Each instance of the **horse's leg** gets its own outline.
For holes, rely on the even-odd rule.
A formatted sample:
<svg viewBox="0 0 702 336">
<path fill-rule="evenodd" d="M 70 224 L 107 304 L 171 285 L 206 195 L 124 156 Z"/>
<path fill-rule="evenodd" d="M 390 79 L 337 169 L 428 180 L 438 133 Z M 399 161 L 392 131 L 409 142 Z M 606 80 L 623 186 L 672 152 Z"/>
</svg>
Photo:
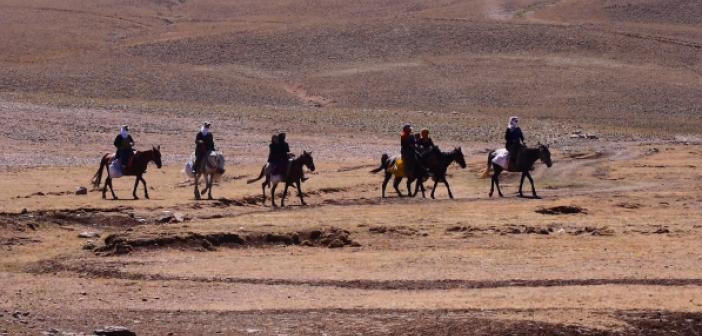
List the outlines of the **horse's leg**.
<svg viewBox="0 0 702 336">
<path fill-rule="evenodd" d="M 410 179 L 408 178 L 406 183 L 408 192 L 408 196 L 411 197 L 417 196 L 415 192 L 413 195 L 411 187 L 412 179 Z"/>
<path fill-rule="evenodd" d="M 537 194 L 535 188 L 533 179 L 529 172 L 527 170 L 526 175 L 526 176 L 529 180 L 531 184 L 532 192 L 534 198 L 540 198 Z"/>
<path fill-rule="evenodd" d="M 194 196 L 195 200 L 200 200 L 201 198 L 199 188 L 199 184 L 200 174 L 198 173 L 195 174 L 194 183 Z"/>
<path fill-rule="evenodd" d="M 108 186 L 108 183 L 110 179 L 110 178 L 109 174 L 106 178 L 104 185 L 102 189 L 102 198 L 105 199 L 106 199 L 106 194 Z"/>
<path fill-rule="evenodd" d="M 135 179 L 135 182 L 133 190 L 133 199 L 137 200 L 138 199 L 139 199 L 136 193 L 140 180 L 139 176 L 137 175 Z"/>
<path fill-rule="evenodd" d="M 266 190 L 266 186 L 268 185 L 269 181 L 269 180 L 266 176 L 266 178 L 262 184 L 262 205 L 266 206 L 265 205 L 266 199 L 267 198 L 265 190 Z"/>
<path fill-rule="evenodd" d="M 423 182 L 422 180 L 419 184 L 420 187 L 422 192 L 422 198 L 426 198 L 426 196 L 425 191 L 426 193 L 425 187 L 423 183 Z M 415 192 L 416 194 L 416 191 Z"/>
<path fill-rule="evenodd" d="M 142 175 L 140 175 L 139 178 L 141 181 L 144 187 L 144 194 L 146 199 L 149 199 L 148 190 L 146 182 Z"/>
<path fill-rule="evenodd" d="M 208 183 L 207 187 L 208 189 L 208 200 L 212 200 L 213 199 L 212 194 L 212 189 L 214 177 L 212 174 L 210 174 L 208 179 Z"/>
<path fill-rule="evenodd" d="M 381 198 L 385 198 L 386 196 L 386 187 L 388 183 L 392 176 L 390 173 L 386 173 L 382 185 Z"/>
<path fill-rule="evenodd" d="M 275 204 L 275 192 L 277 185 L 277 183 L 276 183 L 272 185 L 271 190 L 271 200 L 273 208 L 278 206 Z"/>
<path fill-rule="evenodd" d="M 445 177 L 442 179 L 448 191 L 449 197 L 451 199 L 455 198 L 454 197 L 450 188 L 450 186 Z"/>
<path fill-rule="evenodd" d="M 499 175 L 501 174 L 502 168 L 496 165 L 493 166 L 494 170 L 493 177 L 493 182 L 497 189 L 498 193 L 498 194 L 500 197 L 504 197 L 501 191 L 499 184 Z M 492 189 L 491 191 L 491 196 L 492 194 Z"/>
<path fill-rule="evenodd" d="M 200 192 L 201 196 L 206 194 L 209 190 L 209 178 L 210 178 L 207 173 L 203 173 L 203 182 L 205 187 Z"/>
<path fill-rule="evenodd" d="M 393 186 L 399 197 L 403 197 L 404 195 L 400 192 L 399 187 L 399 185 L 402 179 L 402 177 L 395 177 L 395 178 L 393 182 Z"/>
<path fill-rule="evenodd" d="M 301 189 L 301 185 L 300 181 L 298 181 L 296 182 L 298 193 L 298 195 L 300 199 L 302 205 L 306 205 L 308 204 L 304 201 L 303 194 Z"/>
<path fill-rule="evenodd" d="M 108 185 L 113 198 L 114 199 L 118 199 L 118 198 L 115 193 L 113 189 L 112 179 L 110 177 L 109 179 L 109 183 Z"/>
<path fill-rule="evenodd" d="M 285 184 L 284 189 L 281 200 L 281 207 L 284 207 L 285 200 L 288 192 L 288 189 L 290 185 L 290 183 L 286 181 Z"/>
<path fill-rule="evenodd" d="M 518 193 L 519 191 L 519 197 L 524 197 L 522 190 L 523 190 L 523 186 L 524 180 L 526 176 L 526 172 L 522 172 L 521 178 L 520 179 L 520 183 Z"/>
<path fill-rule="evenodd" d="M 434 183 L 431 194 L 431 198 L 434 199 L 435 199 L 435 191 L 438 183 L 438 179 L 436 179 L 435 178 Z"/>
</svg>

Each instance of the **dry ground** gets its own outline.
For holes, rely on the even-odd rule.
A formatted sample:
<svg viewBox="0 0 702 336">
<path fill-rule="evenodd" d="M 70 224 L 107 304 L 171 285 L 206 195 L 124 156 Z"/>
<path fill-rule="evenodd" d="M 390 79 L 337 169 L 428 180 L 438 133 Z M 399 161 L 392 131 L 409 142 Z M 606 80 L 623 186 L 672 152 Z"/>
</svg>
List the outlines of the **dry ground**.
<svg viewBox="0 0 702 336">
<path fill-rule="evenodd" d="M 259 1 L 202 0 L 92 1 L 0 1 L 0 230 L 0 335 L 90 333 L 99 326 L 121 324 L 143 335 L 636 335 L 702 334 L 702 235 L 701 146 L 702 2 L 689 0 Z M 369 174 L 383 152 L 397 152 L 397 127 L 408 121 L 428 127 L 443 150 L 462 145 L 469 167 L 449 169 L 455 201 L 439 186 L 436 200 L 379 198 L 381 176 Z M 486 149 L 499 146 L 506 117 L 521 114 L 529 143 L 550 142 L 555 164 L 549 169 L 539 163 L 534 173 L 542 199 L 516 199 L 517 175 L 504 176 L 505 199 L 488 199 L 489 181 L 478 178 L 485 165 Z M 75 187 L 88 184 L 101 153 L 108 151 L 117 126 L 129 122 L 141 150 L 162 145 L 165 167 L 150 167 L 147 177 L 152 200 L 130 201 L 131 179 L 115 181 L 120 200 L 102 200 L 98 191 L 74 196 Z M 287 129 L 294 152 L 312 149 L 318 169 L 303 186 L 309 206 L 301 207 L 293 191 L 284 210 L 260 204 L 260 185 L 244 183 L 259 170 L 271 132 Z M 216 141 L 228 158 L 228 172 L 215 188 L 215 200 L 196 202 L 180 167 L 191 152 L 193 132 L 204 119 L 213 120 Z M 537 211 L 559 206 L 583 211 L 575 214 L 543 214 Z M 184 214 L 186 221 L 163 221 L 164 210 Z M 575 130 L 598 135 L 597 139 L 570 138 Z M 82 231 L 98 231 L 100 238 L 78 238 Z"/>
<path fill-rule="evenodd" d="M 34 334 L 52 329 L 82 333 L 104 324 L 123 324 L 142 334 L 319 334 L 536 334 L 659 334 L 700 332 L 702 299 L 699 248 L 702 195 L 699 191 L 700 146 L 661 143 L 654 145 L 626 145 L 623 149 L 599 152 L 557 151 L 553 168 L 538 167 L 535 173 L 543 200 L 515 198 L 516 176 L 505 178 L 506 199 L 487 198 L 487 181 L 476 177 L 483 167 L 483 155 L 469 155 L 469 169 L 451 168 L 451 178 L 457 200 L 446 200 L 445 190 L 439 188 L 437 200 L 378 198 L 380 177 L 367 173 L 371 165 L 317 163 L 318 169 L 304 185 L 310 206 L 301 208 L 293 193 L 285 210 L 260 205 L 259 185 L 246 185 L 242 177 L 256 174 L 257 165 L 230 166 L 229 177 L 216 185 L 214 201 L 192 201 L 192 187 L 184 181 L 178 166 L 148 172 L 152 200 L 101 200 L 99 191 L 83 196 L 72 195 L 71 188 L 85 182 L 94 169 L 45 167 L 4 172 L 0 187 L 2 203 L 1 267 L 3 283 L 2 325 L 7 333 Z M 323 232 L 346 231 L 352 244 L 330 249 L 323 240 L 300 244 L 290 233 L 306 234 L 316 230 Z M 582 207 L 585 213 L 549 215 L 535 211 L 561 205 Z M 159 223 L 164 210 L 184 213 L 186 222 Z M 76 236 L 83 231 L 98 231 L 102 238 L 89 240 L 98 250 L 83 249 L 87 241 Z M 118 195 L 128 197 L 131 185 L 130 180 L 116 180 Z M 110 234 L 116 234 L 123 246 L 112 245 Z"/>
</svg>

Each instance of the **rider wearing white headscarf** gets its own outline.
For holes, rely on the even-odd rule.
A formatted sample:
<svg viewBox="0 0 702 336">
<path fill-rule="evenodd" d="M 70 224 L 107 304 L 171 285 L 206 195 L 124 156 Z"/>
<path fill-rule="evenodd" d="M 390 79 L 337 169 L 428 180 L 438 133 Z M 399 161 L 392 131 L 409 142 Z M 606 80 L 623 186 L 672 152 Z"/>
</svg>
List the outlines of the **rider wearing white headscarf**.
<svg viewBox="0 0 702 336">
<path fill-rule="evenodd" d="M 133 150 L 134 142 L 133 138 L 129 134 L 129 130 L 127 125 L 122 125 L 120 129 L 120 134 L 117 135 L 113 143 L 117 150 L 116 152 L 115 159 L 119 159 L 123 166 L 127 166 L 129 160 L 133 154 Z"/>
<path fill-rule="evenodd" d="M 524 137 L 522 132 L 519 126 L 519 119 L 516 115 L 509 118 L 508 125 L 505 134 L 505 142 L 506 140 L 505 148 L 509 151 L 510 155 L 510 162 L 514 163 L 516 159 L 518 153 L 521 149 L 524 144 Z"/>
<path fill-rule="evenodd" d="M 195 162 L 193 166 L 193 173 L 196 173 L 196 171 L 199 167 L 201 163 L 203 158 L 205 157 L 211 152 L 215 150 L 215 146 L 212 134 L 209 129 L 212 123 L 208 122 L 204 122 L 199 133 L 197 134 L 195 142 L 196 144 L 196 151 L 195 149 L 196 158 Z"/>
</svg>

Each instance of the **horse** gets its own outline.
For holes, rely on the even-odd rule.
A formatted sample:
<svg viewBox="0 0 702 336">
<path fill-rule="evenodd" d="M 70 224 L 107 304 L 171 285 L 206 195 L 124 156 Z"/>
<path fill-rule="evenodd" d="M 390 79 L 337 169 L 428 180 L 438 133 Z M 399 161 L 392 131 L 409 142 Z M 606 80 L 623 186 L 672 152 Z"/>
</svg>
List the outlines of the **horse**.
<svg viewBox="0 0 702 336">
<path fill-rule="evenodd" d="M 196 167 L 194 175 L 192 172 L 192 166 L 194 163 L 194 154 L 186 164 L 185 168 L 186 174 L 194 179 L 194 195 L 196 200 L 201 200 L 201 195 L 208 194 L 208 199 L 212 201 L 212 188 L 214 180 L 219 178 L 225 171 L 225 159 L 222 153 L 215 151 L 213 151 L 201 160 L 200 167 Z M 205 189 L 199 192 L 199 180 L 201 176 L 204 177 L 205 185 Z"/>
<path fill-rule="evenodd" d="M 159 169 L 162 167 L 160 145 L 146 151 L 137 151 L 130 160 L 131 164 L 125 171 L 123 176 L 136 176 L 136 178 L 133 190 L 133 199 L 138 199 L 136 192 L 140 181 L 143 183 L 144 189 L 144 197 L 149 200 L 148 189 L 143 176 L 147 169 L 148 163 L 153 161 Z M 111 164 L 114 159 L 114 154 L 110 153 L 106 153 L 102 158 L 98 169 L 91 182 L 95 190 L 98 189 L 101 182 L 103 169 Z M 102 198 L 105 199 L 108 185 L 114 199 L 119 199 L 114 192 L 112 184 L 112 178 L 109 174 L 109 168 L 102 191 Z"/>
<path fill-rule="evenodd" d="M 315 166 L 311 152 L 303 151 L 303 154 L 289 162 L 288 165 L 287 173 L 279 174 L 272 174 L 271 167 L 268 163 L 262 168 L 261 173 L 257 178 L 248 180 L 246 184 L 249 184 L 259 180 L 265 176 L 265 180 L 262 184 L 263 204 L 265 204 L 266 198 L 266 187 L 271 187 L 271 202 L 273 207 L 277 207 L 275 200 L 275 191 L 277 186 L 280 182 L 284 182 L 285 186 L 281 201 L 281 207 L 285 207 L 285 199 L 290 185 L 295 184 L 297 189 L 300 200 L 302 205 L 308 205 L 304 200 L 301 185 L 303 174 L 303 166 L 305 166 L 311 171 L 315 171 Z"/>
<path fill-rule="evenodd" d="M 435 191 L 438 183 L 443 181 L 448 191 L 449 196 L 452 200 L 454 198 L 446 178 L 448 167 L 454 162 L 458 163 L 462 169 L 466 169 L 466 163 L 461 147 L 455 147 L 452 151 L 448 152 L 433 151 L 424 156 L 423 161 L 424 166 L 429 169 L 429 174 L 434 182 L 430 198 L 435 199 Z M 423 179 L 420 179 L 416 182 L 414 195 L 416 195 L 420 187 L 422 191 L 422 197 L 425 197 L 425 191 L 423 183 Z"/>
<path fill-rule="evenodd" d="M 381 171 L 385 171 L 385 176 L 382 185 L 381 197 L 386 199 L 386 190 L 387 184 L 392 177 L 394 176 L 393 186 L 399 197 L 404 197 L 398 187 L 403 178 L 407 178 L 407 188 L 408 192 L 407 196 L 412 197 L 417 193 L 412 194 L 411 183 L 418 179 L 427 178 L 427 174 L 420 169 L 419 164 L 415 164 L 413 171 L 408 175 L 402 167 L 398 167 L 398 162 L 401 157 L 400 154 L 392 157 L 385 153 L 381 155 L 381 162 L 379 167 L 370 171 L 372 173 L 377 173 Z"/>
<path fill-rule="evenodd" d="M 522 172 L 519 189 L 519 197 L 524 197 L 522 190 L 525 177 L 530 180 L 533 198 L 539 198 L 536 192 L 533 179 L 530 173 L 536 161 L 540 160 L 550 168 L 552 164 L 549 148 L 545 145 L 539 144 L 537 148 L 524 148 L 517 154 L 517 158 L 514 161 L 516 167 L 507 170 L 511 172 Z M 504 197 L 500 189 L 499 182 L 499 175 L 505 169 L 499 165 L 492 162 L 493 158 L 495 157 L 496 151 L 494 150 L 488 154 L 487 167 L 486 171 L 483 173 L 483 177 L 489 177 L 491 166 L 494 171 L 491 178 L 491 188 L 489 194 L 490 197 L 492 197 L 496 185 L 499 197 Z"/>
</svg>

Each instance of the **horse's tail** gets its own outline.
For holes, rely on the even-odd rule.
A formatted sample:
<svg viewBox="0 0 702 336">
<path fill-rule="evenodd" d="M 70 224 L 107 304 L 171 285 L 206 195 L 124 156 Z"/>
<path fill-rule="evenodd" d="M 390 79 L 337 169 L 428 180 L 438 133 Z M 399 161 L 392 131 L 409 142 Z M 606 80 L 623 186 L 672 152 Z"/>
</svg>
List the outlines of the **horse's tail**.
<svg viewBox="0 0 702 336">
<path fill-rule="evenodd" d="M 255 182 L 259 180 L 264 177 L 267 164 L 264 164 L 262 168 L 261 169 L 259 176 L 256 178 L 247 180 L 247 184 L 250 184 Z"/>
<path fill-rule="evenodd" d="M 492 157 L 494 152 L 492 151 L 488 154 L 487 165 L 486 170 L 482 173 L 481 178 L 488 178 L 490 175 L 491 170 L 492 166 Z"/>
<path fill-rule="evenodd" d="M 103 171 L 107 164 L 108 160 L 109 153 L 105 154 L 104 154 L 101 160 L 100 165 L 97 171 L 93 177 L 91 181 L 91 183 L 93 186 L 93 190 L 97 189 L 101 183 Z"/>
<path fill-rule="evenodd" d="M 390 160 L 388 154 L 384 153 L 381 157 L 381 162 L 379 167 L 374 169 L 369 172 L 373 173 L 377 173 L 381 171 L 382 170 L 387 169 Z"/>
</svg>

